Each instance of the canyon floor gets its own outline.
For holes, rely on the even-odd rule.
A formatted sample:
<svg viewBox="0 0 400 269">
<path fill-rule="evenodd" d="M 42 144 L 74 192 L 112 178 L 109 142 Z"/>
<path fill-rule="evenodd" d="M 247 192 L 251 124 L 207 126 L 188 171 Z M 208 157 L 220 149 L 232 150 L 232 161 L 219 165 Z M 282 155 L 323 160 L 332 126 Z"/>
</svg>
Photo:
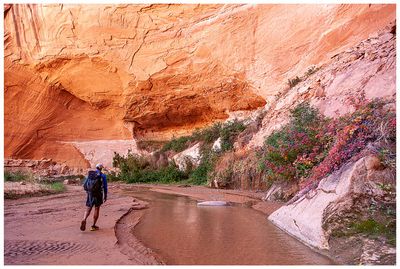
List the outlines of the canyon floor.
<svg viewBox="0 0 400 269">
<path fill-rule="evenodd" d="M 79 226 L 85 210 L 85 194 L 80 186 L 67 186 L 67 191 L 61 194 L 37 197 L 23 198 L 12 200 L 5 200 L 4 214 L 5 218 L 4 222 L 5 232 L 4 237 L 5 251 L 4 258 L 5 264 L 40 264 L 47 265 L 51 264 L 70 265 L 111 264 L 131 264 L 127 256 L 121 253 L 116 246 L 116 239 L 114 233 L 114 227 L 117 220 L 130 209 L 133 199 L 113 194 L 101 210 L 98 225 L 102 228 L 95 232 L 88 231 L 91 224 L 92 214 L 88 220 L 86 232 L 79 231 Z"/>
<path fill-rule="evenodd" d="M 116 264 L 120 265 L 137 264 L 163 264 L 158 257 L 149 249 L 142 245 L 140 241 L 132 236 L 126 236 L 139 221 L 144 211 L 140 209 L 147 208 L 147 203 L 126 195 L 125 191 L 136 186 L 116 183 L 112 183 L 109 187 L 110 191 L 109 199 L 101 208 L 100 217 L 98 223 L 100 230 L 93 232 L 89 230 L 92 220 L 92 215 L 88 217 L 86 231 L 82 232 L 78 229 L 85 209 L 85 194 L 81 186 L 67 185 L 67 191 L 61 194 L 23 198 L 12 200 L 6 199 L 4 204 L 5 228 L 5 249 L 4 260 L 6 265 L 33 265 L 37 264 L 50 265 L 73 265 Z M 198 186 L 192 186 L 140 185 L 158 192 L 186 195 L 198 200 L 223 200 L 236 203 L 241 203 L 254 208 L 268 215 L 279 207 L 279 204 L 264 203 L 260 200 L 262 193 L 230 190 L 219 190 Z"/>
</svg>

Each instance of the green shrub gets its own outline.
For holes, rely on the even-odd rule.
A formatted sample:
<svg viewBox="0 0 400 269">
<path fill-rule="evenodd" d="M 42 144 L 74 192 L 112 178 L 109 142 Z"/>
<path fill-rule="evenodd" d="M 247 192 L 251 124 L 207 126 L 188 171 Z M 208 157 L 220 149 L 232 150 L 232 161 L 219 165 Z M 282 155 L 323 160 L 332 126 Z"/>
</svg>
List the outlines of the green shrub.
<svg viewBox="0 0 400 269">
<path fill-rule="evenodd" d="M 311 131 L 310 127 L 319 127 L 316 125 L 320 124 L 322 117 L 316 108 L 311 107 L 309 103 L 307 102 L 303 102 L 295 107 L 294 109 L 290 110 L 292 118 L 292 124 L 297 130 L 304 131 Z"/>
<path fill-rule="evenodd" d="M 5 170 L 4 173 L 4 179 L 5 181 L 16 182 L 31 180 L 33 176 L 25 172 L 21 171 L 12 172 L 10 171 Z"/>
<path fill-rule="evenodd" d="M 120 168 L 120 172 L 117 177 L 118 177 L 122 180 L 127 182 L 131 181 L 135 181 L 138 178 L 140 178 L 140 174 L 142 170 L 144 170 L 148 165 L 149 167 L 149 162 L 142 157 L 137 155 L 133 154 L 129 151 L 126 157 L 122 156 L 118 153 L 114 153 L 113 162 L 113 166 L 116 167 Z"/>
<path fill-rule="evenodd" d="M 235 120 L 225 124 L 220 131 L 221 143 L 221 151 L 224 152 L 233 149 L 233 144 L 236 138 L 240 133 L 246 129 L 246 126 L 240 121 Z"/>
<path fill-rule="evenodd" d="M 330 137 L 318 138 L 317 135 L 324 124 L 324 118 L 320 115 L 316 109 L 312 107 L 306 102 L 299 105 L 291 111 L 291 121 L 280 129 L 275 131 L 266 138 L 263 149 L 264 153 L 260 168 L 264 170 L 267 179 L 274 181 L 280 181 L 284 180 L 288 181 L 307 177 L 313 166 L 314 166 L 322 160 L 324 152 L 324 147 L 329 144 Z"/>
<path fill-rule="evenodd" d="M 216 123 L 209 127 L 194 131 L 192 135 L 173 139 L 165 144 L 161 150 L 163 152 L 171 150 L 175 152 L 180 152 L 186 149 L 192 143 L 197 142 L 201 142 L 201 160 L 199 166 L 194 169 L 193 164 L 186 162 L 186 170 L 183 172 L 178 169 L 175 164 L 171 163 L 166 167 L 157 168 L 143 157 L 128 152 L 127 156 L 122 156 L 114 152 L 113 166 L 121 169 L 119 175 L 110 175 L 110 179 L 119 179 L 129 183 L 160 182 L 170 183 L 171 182 L 177 182 L 188 179 L 188 182 L 195 184 L 205 184 L 208 180 L 209 173 L 214 169 L 214 165 L 216 160 L 222 152 L 228 151 L 233 148 L 233 144 L 237 136 L 246 128 L 243 122 L 235 120 L 224 124 Z M 213 142 L 221 137 L 221 153 L 216 153 L 211 150 Z"/>
<path fill-rule="evenodd" d="M 192 140 L 199 141 L 203 141 L 203 142 L 208 144 L 212 143 L 220 137 L 220 133 L 223 126 L 224 125 L 218 122 L 209 127 L 202 129 L 198 129 L 193 132 L 192 136 Z"/>
<path fill-rule="evenodd" d="M 315 66 L 311 66 L 311 68 L 310 66 L 304 75 L 305 79 L 306 78 L 313 74 L 319 70 L 319 68 Z"/>
<path fill-rule="evenodd" d="M 165 144 L 161 150 L 163 152 L 170 150 L 177 152 L 181 152 L 189 147 L 191 143 L 197 142 L 201 142 L 204 144 L 211 144 L 219 138 L 221 137 L 221 149 L 224 153 L 224 151 L 232 150 L 234 141 L 239 134 L 247 128 L 241 121 L 235 120 L 223 124 L 218 122 L 209 127 L 202 129 L 197 129 L 193 132 L 191 136 L 184 136 L 179 138 L 175 138 Z"/>
<path fill-rule="evenodd" d="M 107 173 L 106 172 L 107 180 L 107 181 L 112 182 L 120 181 L 121 180 L 118 176 L 114 171 L 112 171 Z"/>
<path fill-rule="evenodd" d="M 139 140 L 136 142 L 137 144 L 138 149 L 143 150 L 145 150 L 151 152 L 156 151 L 160 151 L 167 142 L 168 141 L 163 141 L 145 140 Z"/>
<path fill-rule="evenodd" d="M 170 163 L 165 167 L 157 168 L 151 165 L 149 161 L 144 158 L 144 157 L 133 154 L 129 152 L 126 157 L 120 155 L 115 153 L 113 162 L 116 167 L 120 168 L 120 173 L 117 175 L 113 175 L 112 178 L 119 179 L 128 183 L 137 183 L 160 182 L 166 183 L 173 182 L 183 180 L 187 178 L 184 173 L 178 169 L 174 163 Z"/>
<path fill-rule="evenodd" d="M 369 218 L 369 219 L 362 221 L 355 222 L 350 225 L 350 233 L 359 233 L 371 236 L 383 236 L 387 238 L 389 243 L 394 245 L 396 241 L 396 223 L 395 219 L 392 221 L 390 221 L 385 224 L 379 222 L 373 219 Z"/>
<path fill-rule="evenodd" d="M 307 78 L 319 70 L 321 68 L 319 68 L 315 66 L 312 66 L 308 68 L 308 69 L 304 74 L 304 76 L 300 78 L 301 77 L 296 76 L 296 77 L 292 79 L 288 79 L 288 84 L 290 88 L 292 88 L 302 81 L 306 80 Z"/>
<path fill-rule="evenodd" d="M 61 182 L 52 182 L 54 183 L 46 184 L 46 185 L 51 192 L 54 193 L 60 193 L 65 191 L 66 190 L 65 185 Z"/>
<path fill-rule="evenodd" d="M 142 183 L 155 182 L 168 183 L 180 181 L 186 179 L 186 178 L 183 172 L 178 169 L 174 164 L 170 163 L 167 167 L 163 167 L 158 169 L 154 169 L 148 168 L 141 171 L 140 172 L 136 178 L 132 178 L 127 182 L 130 183 Z"/>
<path fill-rule="evenodd" d="M 352 227 L 356 232 L 368 234 L 372 235 L 373 234 L 378 234 L 382 233 L 385 229 L 385 225 L 381 224 L 376 221 L 372 219 L 369 219 L 367 220 L 354 223 L 351 225 Z"/>
<path fill-rule="evenodd" d="M 211 126 L 203 129 L 197 129 L 193 132 L 191 136 L 185 136 L 177 138 L 174 138 L 170 141 L 165 144 L 161 150 L 163 152 L 170 150 L 172 150 L 176 152 L 180 152 L 188 148 L 191 142 L 203 142 L 207 144 L 213 143 L 221 134 L 221 130 L 223 125 L 220 123 L 216 123 Z"/>
<path fill-rule="evenodd" d="M 208 177 L 210 173 L 214 169 L 215 163 L 219 155 L 219 154 L 214 152 L 211 150 L 211 146 L 207 146 L 209 147 L 203 147 L 201 150 L 201 160 L 199 166 L 193 170 L 191 174 L 189 176 L 189 180 L 194 184 L 199 185 L 206 184 L 208 180 Z"/>
<path fill-rule="evenodd" d="M 184 150 L 188 147 L 188 142 L 192 141 L 190 136 L 182 136 L 184 137 L 174 138 L 168 142 L 162 147 L 161 151 L 164 152 L 170 150 L 172 150 L 176 152 L 180 152 Z"/>
</svg>

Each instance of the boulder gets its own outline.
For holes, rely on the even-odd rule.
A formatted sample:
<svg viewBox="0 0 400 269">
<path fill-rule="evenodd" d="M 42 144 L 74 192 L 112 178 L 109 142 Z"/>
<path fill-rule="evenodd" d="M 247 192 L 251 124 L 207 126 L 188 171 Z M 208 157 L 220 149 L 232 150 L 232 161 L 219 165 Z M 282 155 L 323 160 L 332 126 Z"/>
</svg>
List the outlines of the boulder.
<svg viewBox="0 0 400 269">
<path fill-rule="evenodd" d="M 376 183 L 383 176 L 377 172 L 376 156 L 366 156 L 355 162 L 347 164 L 337 171 L 321 180 L 317 188 L 311 191 L 292 204 L 281 207 L 267 218 L 280 228 L 307 244 L 320 249 L 329 249 L 329 238 L 331 228 L 327 224 L 332 217 L 339 215 L 343 211 L 349 212 L 349 208 L 354 206 L 354 200 L 358 197 L 367 195 L 372 196 L 376 196 L 381 195 L 381 190 Z M 354 212 L 360 211 L 353 208 Z"/>
<path fill-rule="evenodd" d="M 216 152 L 221 150 L 221 138 L 219 138 L 213 143 L 212 150 L 215 151 L 216 151 Z"/>
<path fill-rule="evenodd" d="M 188 169 L 188 165 L 198 166 L 200 163 L 200 157 L 201 159 L 200 150 L 200 143 L 198 143 L 193 146 L 173 156 L 172 158 L 178 166 L 178 168 L 182 171 L 186 171 L 184 170 Z"/>
</svg>

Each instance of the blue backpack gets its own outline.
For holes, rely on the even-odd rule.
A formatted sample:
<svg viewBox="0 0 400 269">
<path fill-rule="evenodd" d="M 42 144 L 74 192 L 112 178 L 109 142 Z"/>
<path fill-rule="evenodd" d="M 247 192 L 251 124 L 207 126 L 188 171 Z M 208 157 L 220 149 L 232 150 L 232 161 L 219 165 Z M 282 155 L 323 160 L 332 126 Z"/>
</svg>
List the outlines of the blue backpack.
<svg viewBox="0 0 400 269">
<path fill-rule="evenodd" d="M 83 185 L 85 191 L 92 193 L 97 193 L 101 192 L 102 185 L 102 181 L 101 172 L 99 171 L 94 171 L 92 170 L 88 172 L 88 175 Z"/>
</svg>

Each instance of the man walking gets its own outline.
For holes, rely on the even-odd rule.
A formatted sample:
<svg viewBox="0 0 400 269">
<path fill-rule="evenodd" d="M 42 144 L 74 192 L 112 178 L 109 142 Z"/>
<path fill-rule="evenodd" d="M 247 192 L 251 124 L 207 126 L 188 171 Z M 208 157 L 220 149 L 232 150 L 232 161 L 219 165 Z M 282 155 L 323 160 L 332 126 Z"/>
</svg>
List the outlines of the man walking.
<svg viewBox="0 0 400 269">
<path fill-rule="evenodd" d="M 96 171 L 89 171 L 88 177 L 86 179 L 84 183 L 84 188 L 87 193 L 87 199 L 86 204 L 87 208 L 85 212 L 84 217 L 81 223 L 80 230 L 83 231 L 86 229 L 86 221 L 91 212 L 94 205 L 95 209 L 93 219 L 93 224 L 90 230 L 95 231 L 100 228 L 96 225 L 99 215 L 100 207 L 107 199 L 107 182 L 106 175 L 102 173 L 103 165 L 100 163 L 96 165 Z M 102 194 L 104 189 L 104 195 Z"/>
</svg>

